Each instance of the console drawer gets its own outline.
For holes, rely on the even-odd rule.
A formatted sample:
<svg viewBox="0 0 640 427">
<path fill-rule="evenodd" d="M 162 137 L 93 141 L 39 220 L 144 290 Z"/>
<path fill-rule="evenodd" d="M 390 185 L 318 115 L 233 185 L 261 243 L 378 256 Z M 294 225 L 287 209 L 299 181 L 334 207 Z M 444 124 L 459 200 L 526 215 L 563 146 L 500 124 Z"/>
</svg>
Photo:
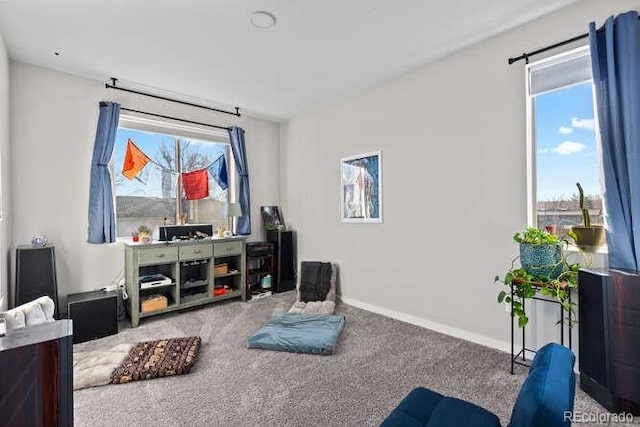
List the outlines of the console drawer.
<svg viewBox="0 0 640 427">
<path fill-rule="evenodd" d="M 142 265 L 159 264 L 176 262 L 178 259 L 178 247 L 161 247 L 159 248 L 150 248 L 140 249 L 138 253 L 138 264 Z"/>
<path fill-rule="evenodd" d="M 211 258 L 213 253 L 213 248 L 210 242 L 207 244 L 192 245 L 182 246 L 179 249 L 179 258 L 182 262 L 182 260 L 198 259 Z"/>
<path fill-rule="evenodd" d="M 243 241 L 236 241 L 234 242 L 226 242 L 214 243 L 214 256 L 216 257 L 232 255 L 241 255 L 243 250 Z"/>
</svg>

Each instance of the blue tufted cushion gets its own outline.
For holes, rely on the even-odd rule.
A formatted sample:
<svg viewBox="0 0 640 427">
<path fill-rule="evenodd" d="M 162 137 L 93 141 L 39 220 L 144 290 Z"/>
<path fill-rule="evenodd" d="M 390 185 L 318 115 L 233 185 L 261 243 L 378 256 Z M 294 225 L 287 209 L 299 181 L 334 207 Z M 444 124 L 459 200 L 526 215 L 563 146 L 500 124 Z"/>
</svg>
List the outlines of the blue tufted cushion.
<svg viewBox="0 0 640 427">
<path fill-rule="evenodd" d="M 344 315 L 316 315 L 292 313 L 275 314 L 262 328 L 248 339 L 248 348 L 315 354 L 332 354 L 337 344 L 338 339 L 343 329 L 345 321 Z"/>
<path fill-rule="evenodd" d="M 575 392 L 575 376 L 573 370 L 575 358 L 570 349 L 555 343 L 550 343 L 541 348 L 534 358 L 528 375 L 519 393 L 511 415 L 509 427 L 562 427 L 571 425 L 570 420 L 564 420 L 565 411 L 573 411 Z"/>
<path fill-rule="evenodd" d="M 410 427 L 429 427 L 433 426 L 444 427 L 500 427 L 499 419 L 492 413 L 480 407 L 456 398 L 446 397 L 433 391 L 420 387 L 411 391 L 392 412 L 382 424 L 383 427 L 395 427 L 399 426 Z"/>
</svg>

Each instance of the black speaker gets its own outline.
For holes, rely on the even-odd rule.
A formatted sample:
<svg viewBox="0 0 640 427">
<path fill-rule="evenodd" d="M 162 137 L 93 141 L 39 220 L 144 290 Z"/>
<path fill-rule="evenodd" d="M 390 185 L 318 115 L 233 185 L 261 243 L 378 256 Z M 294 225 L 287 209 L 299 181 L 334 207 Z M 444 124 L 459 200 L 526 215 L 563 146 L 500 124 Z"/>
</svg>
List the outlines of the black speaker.
<svg viewBox="0 0 640 427">
<path fill-rule="evenodd" d="M 603 270 L 597 271 L 581 270 L 579 274 L 579 306 L 580 362 L 580 388 L 610 411 L 617 412 L 625 411 L 640 416 L 640 315 L 640 276 L 612 270 Z"/>
<path fill-rule="evenodd" d="M 275 281 L 272 284 L 274 293 L 283 292 L 292 290 L 296 288 L 296 259 L 295 236 L 293 231 L 277 231 L 267 231 L 267 241 L 271 242 L 275 244 L 275 253 L 276 255 L 274 277 Z"/>
<path fill-rule="evenodd" d="M 54 318 L 59 319 L 58 299 L 56 273 L 55 256 L 54 247 L 49 245 L 40 247 L 24 245 L 16 248 L 16 269 L 15 306 L 17 306 L 31 301 L 42 296 L 48 296 L 54 301 L 55 305 Z"/>
<path fill-rule="evenodd" d="M 68 317 L 73 320 L 73 340 L 74 344 L 119 333 L 118 332 L 118 303 L 117 292 L 113 291 L 108 292 L 102 291 L 94 291 L 90 292 L 78 293 L 68 295 Z"/>
</svg>

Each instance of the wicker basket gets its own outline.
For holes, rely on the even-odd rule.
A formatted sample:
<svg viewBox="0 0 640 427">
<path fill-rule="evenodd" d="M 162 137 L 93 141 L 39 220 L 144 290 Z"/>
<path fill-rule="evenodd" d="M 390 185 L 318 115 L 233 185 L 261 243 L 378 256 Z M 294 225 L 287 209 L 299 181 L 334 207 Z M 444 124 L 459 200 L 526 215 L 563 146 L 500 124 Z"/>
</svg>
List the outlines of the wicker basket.
<svg viewBox="0 0 640 427">
<path fill-rule="evenodd" d="M 222 263 L 220 264 L 216 264 L 214 267 L 214 276 L 216 276 L 223 275 L 228 273 L 228 264 L 226 263 Z"/>
<path fill-rule="evenodd" d="M 168 300 L 166 296 L 162 295 L 152 295 L 142 299 L 141 304 L 141 312 L 149 312 L 163 309 L 168 307 Z"/>
</svg>

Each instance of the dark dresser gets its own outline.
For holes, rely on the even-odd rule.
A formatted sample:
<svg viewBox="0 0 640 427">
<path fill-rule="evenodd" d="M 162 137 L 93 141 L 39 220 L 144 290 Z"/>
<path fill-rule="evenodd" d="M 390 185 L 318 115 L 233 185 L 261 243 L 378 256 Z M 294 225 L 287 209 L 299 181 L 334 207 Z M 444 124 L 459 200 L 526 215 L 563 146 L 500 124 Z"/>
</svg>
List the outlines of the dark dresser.
<svg viewBox="0 0 640 427">
<path fill-rule="evenodd" d="M 611 412 L 625 412 L 640 416 L 640 275 L 616 270 L 580 270 L 579 275 L 579 345 L 580 385 L 583 390 Z"/>
<path fill-rule="evenodd" d="M 2 417 L 0 424 L 7 426 L 73 426 L 73 391 L 72 320 L 60 320 L 55 322 L 9 331 L 7 335 L 0 338 L 0 413 Z"/>
</svg>

